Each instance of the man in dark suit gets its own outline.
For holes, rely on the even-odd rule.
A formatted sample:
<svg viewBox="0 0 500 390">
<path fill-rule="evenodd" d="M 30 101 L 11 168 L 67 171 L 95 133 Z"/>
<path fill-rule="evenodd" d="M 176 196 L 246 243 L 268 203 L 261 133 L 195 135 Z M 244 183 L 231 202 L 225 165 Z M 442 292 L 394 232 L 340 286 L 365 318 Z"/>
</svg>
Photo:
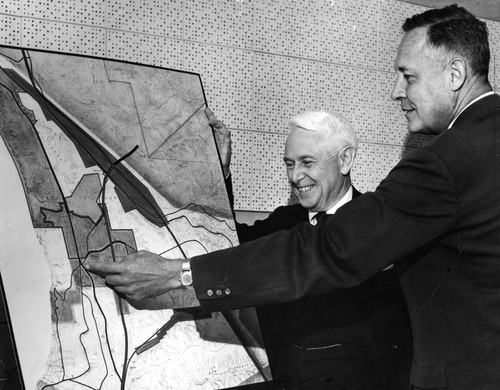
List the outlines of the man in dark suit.
<svg viewBox="0 0 500 390">
<path fill-rule="evenodd" d="M 359 286 L 316 296 L 306 296 L 294 302 L 257 307 L 257 313 L 274 381 L 288 389 L 334 389 L 338 390 L 363 389 L 379 390 L 398 389 L 404 390 L 408 388 L 411 359 L 411 334 L 406 306 L 399 283 L 399 268 L 391 266 L 389 270 L 384 271 Z M 317 217 L 323 213 L 334 214 L 337 209 L 360 194 L 351 184 L 350 172 L 355 158 L 357 147 L 356 135 L 349 122 L 340 115 L 323 111 L 308 111 L 294 117 L 290 122 L 291 130 L 286 140 L 284 158 L 290 186 L 299 203 L 292 205 L 278 207 L 265 220 L 256 221 L 253 226 L 236 223 L 240 243 L 248 242 L 284 229 L 289 229 L 300 223 L 321 224 L 322 218 Z M 230 131 L 207 109 L 207 115 L 215 133 L 230 197 L 232 200 L 232 187 L 229 172 L 231 150 Z"/>
<path fill-rule="evenodd" d="M 404 33 L 395 62 L 397 77 L 391 98 L 399 101 L 407 119 L 410 132 L 438 135 L 431 143 L 406 155 L 372 193 L 363 194 L 344 206 L 333 216 L 327 216 L 320 229 L 303 224 L 242 245 L 191 259 L 193 282 L 200 304 L 208 311 L 296 300 L 304 295 L 355 286 L 398 259 L 413 253 L 418 258 L 404 274 L 401 282 L 410 313 L 414 343 L 413 363 L 410 381 L 414 389 L 497 390 L 500 382 L 500 208 L 500 96 L 494 94 L 488 81 L 489 51 L 487 26 L 463 8 L 453 5 L 415 15 L 403 24 Z M 144 252 L 126 259 L 124 264 L 89 267 L 95 271 L 108 273 L 106 280 L 132 300 L 157 295 L 180 286 L 182 260 L 166 260 L 154 254 Z M 147 264 L 158 272 L 153 281 L 145 282 L 143 267 Z M 223 291 L 221 295 L 211 293 L 215 289 Z M 247 277 L 256 274 L 256 268 L 261 277 Z"/>
</svg>

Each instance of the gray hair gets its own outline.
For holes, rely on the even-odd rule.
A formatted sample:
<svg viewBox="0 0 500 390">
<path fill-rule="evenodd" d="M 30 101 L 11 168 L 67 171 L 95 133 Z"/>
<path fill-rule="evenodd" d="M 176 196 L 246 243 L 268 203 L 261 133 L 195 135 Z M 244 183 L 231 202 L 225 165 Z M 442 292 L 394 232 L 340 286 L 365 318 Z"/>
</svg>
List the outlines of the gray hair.
<svg viewBox="0 0 500 390">
<path fill-rule="evenodd" d="M 289 122 L 290 128 L 300 128 L 309 131 L 315 131 L 324 132 L 330 135 L 331 138 L 342 147 L 349 146 L 353 147 L 357 150 L 357 136 L 352 126 L 348 120 L 341 115 L 336 113 L 325 111 L 306 111 L 292 118 Z"/>
</svg>

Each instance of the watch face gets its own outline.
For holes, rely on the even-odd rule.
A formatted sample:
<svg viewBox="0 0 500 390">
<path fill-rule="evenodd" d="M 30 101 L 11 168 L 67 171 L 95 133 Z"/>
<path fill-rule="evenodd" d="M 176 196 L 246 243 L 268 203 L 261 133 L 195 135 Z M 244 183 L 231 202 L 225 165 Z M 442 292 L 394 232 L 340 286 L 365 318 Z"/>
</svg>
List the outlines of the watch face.
<svg viewBox="0 0 500 390">
<path fill-rule="evenodd" d="M 192 285 L 193 280 L 192 279 L 192 273 L 190 272 L 183 272 L 181 275 L 181 282 L 183 286 L 188 286 Z"/>
</svg>

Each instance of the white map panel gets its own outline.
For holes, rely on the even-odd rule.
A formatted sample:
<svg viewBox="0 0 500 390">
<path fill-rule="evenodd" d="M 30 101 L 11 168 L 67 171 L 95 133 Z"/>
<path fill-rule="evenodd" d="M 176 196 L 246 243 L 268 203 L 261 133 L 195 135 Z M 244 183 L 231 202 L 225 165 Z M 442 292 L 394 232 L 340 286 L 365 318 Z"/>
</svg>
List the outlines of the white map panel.
<svg viewBox="0 0 500 390">
<path fill-rule="evenodd" d="M 3 184 L 0 190 L 0 199 L 11 207 L 1 207 L 1 233 L 0 268 L 26 389 L 155 389 L 224 388 L 261 380 L 254 362 L 234 333 L 236 313 L 206 315 L 194 307 L 197 303 L 193 292 L 184 291 L 167 294 L 143 307 L 129 305 L 106 286 L 101 278 L 88 274 L 82 266 L 87 261 L 119 261 L 128 254 L 145 249 L 170 257 L 188 257 L 238 244 L 237 237 L 212 133 L 204 113 L 205 101 L 200 79 L 197 74 L 78 56 L 2 48 L 0 54 L 0 150 Z M 262 364 L 266 363 L 265 351 L 254 347 L 252 357 Z"/>
</svg>

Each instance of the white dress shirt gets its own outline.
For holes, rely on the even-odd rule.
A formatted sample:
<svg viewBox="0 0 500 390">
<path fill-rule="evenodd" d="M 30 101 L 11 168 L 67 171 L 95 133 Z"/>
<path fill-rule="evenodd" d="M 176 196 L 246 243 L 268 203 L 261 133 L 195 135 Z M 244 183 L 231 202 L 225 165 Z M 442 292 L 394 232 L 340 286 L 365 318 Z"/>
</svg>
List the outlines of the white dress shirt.
<svg viewBox="0 0 500 390">
<path fill-rule="evenodd" d="M 351 185 L 348 190 L 344 196 L 332 207 L 328 210 L 325 212 L 328 214 L 333 214 L 342 206 L 352 200 L 353 194 L 353 189 Z M 313 211 L 309 211 L 309 221 L 312 225 L 316 225 L 317 222 L 315 217 L 317 213 L 317 212 Z"/>
</svg>

